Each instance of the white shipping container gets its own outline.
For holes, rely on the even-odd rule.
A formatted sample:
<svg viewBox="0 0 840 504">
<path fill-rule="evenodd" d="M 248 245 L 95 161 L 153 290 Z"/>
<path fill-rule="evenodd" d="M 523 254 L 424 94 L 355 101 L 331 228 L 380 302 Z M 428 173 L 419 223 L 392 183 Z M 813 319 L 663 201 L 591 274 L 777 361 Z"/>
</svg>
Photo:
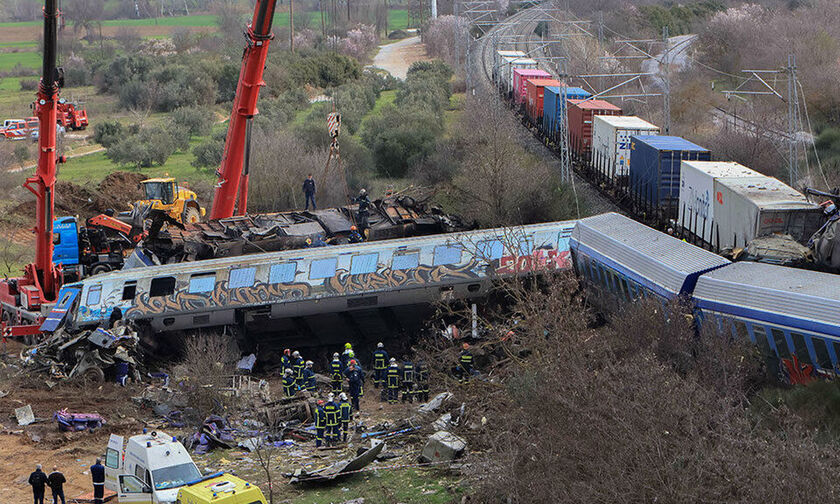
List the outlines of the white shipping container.
<svg viewBox="0 0 840 504">
<path fill-rule="evenodd" d="M 513 88 L 513 71 L 516 69 L 537 69 L 537 64 L 536 60 L 529 58 L 505 57 L 502 63 L 502 76 L 503 80 L 506 84 L 506 89 L 509 93 Z"/>
<path fill-rule="evenodd" d="M 617 177 L 625 177 L 629 176 L 630 152 L 630 137 L 634 135 L 657 135 L 660 131 L 659 127 L 635 116 L 603 115 L 594 115 L 592 141 L 592 164 L 600 172 L 606 175 L 609 180 L 616 181 Z"/>
<path fill-rule="evenodd" d="M 710 244 L 716 244 L 712 233 L 714 217 L 714 206 L 715 192 L 714 181 L 719 178 L 729 178 L 762 177 L 763 175 L 738 163 L 732 162 L 702 161 L 688 161 L 684 160 L 681 162 L 678 224 Z"/>
<path fill-rule="evenodd" d="M 821 217 L 821 209 L 817 204 L 811 203 L 800 193 L 775 178 L 763 176 L 755 177 L 717 178 L 714 182 L 715 187 L 714 216 L 714 240 L 712 244 L 718 246 L 718 234 L 720 248 L 735 247 L 743 247 L 757 237 L 776 233 L 789 234 L 799 242 L 806 241 L 819 225 Z"/>
<path fill-rule="evenodd" d="M 502 69 L 501 67 L 505 58 L 523 58 L 527 55 L 522 51 L 514 50 L 501 50 L 495 52 L 494 57 L 493 63 L 494 67 L 494 75 L 501 75 Z"/>
</svg>

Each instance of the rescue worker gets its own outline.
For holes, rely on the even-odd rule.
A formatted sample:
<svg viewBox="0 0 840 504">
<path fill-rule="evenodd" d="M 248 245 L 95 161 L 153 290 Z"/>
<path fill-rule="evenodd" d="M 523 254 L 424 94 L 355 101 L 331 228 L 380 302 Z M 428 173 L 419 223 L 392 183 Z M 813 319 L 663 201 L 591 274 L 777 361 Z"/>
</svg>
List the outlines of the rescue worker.
<svg viewBox="0 0 840 504">
<path fill-rule="evenodd" d="M 373 353 L 374 384 L 375 388 L 377 388 L 384 385 L 385 374 L 389 358 L 387 351 L 384 348 L 384 343 L 379 342 L 376 349 Z"/>
<path fill-rule="evenodd" d="M 349 355 L 352 351 L 352 346 L 350 342 L 345 343 L 345 347 L 344 351 L 341 356 L 342 369 L 342 373 L 346 371 L 348 363 L 350 359 Z"/>
<path fill-rule="evenodd" d="M 364 239 L 358 231 L 358 226 L 352 225 L 350 229 L 349 238 L 349 243 L 359 243 L 364 241 Z"/>
<path fill-rule="evenodd" d="M 305 367 L 303 371 L 303 385 L 307 391 L 313 394 L 317 391 L 317 382 L 313 368 L 312 370 L 313 362 L 311 361 L 305 361 Z"/>
<path fill-rule="evenodd" d="M 369 209 L 371 202 L 368 197 L 366 189 L 362 188 L 359 192 L 359 194 L 355 201 L 358 205 L 358 223 L 363 233 L 369 226 Z"/>
<path fill-rule="evenodd" d="M 349 389 L 353 407 L 358 411 L 360 408 L 359 399 L 363 393 L 363 374 L 361 370 L 357 365 L 356 360 L 351 360 L 345 373 L 349 383 Z"/>
<path fill-rule="evenodd" d="M 350 363 L 354 365 L 359 372 L 361 377 L 360 397 L 364 397 L 364 388 L 365 376 L 363 366 L 359 362 L 359 361 L 353 358 L 354 354 L 351 352 L 351 358 Z"/>
<path fill-rule="evenodd" d="M 428 402 L 429 398 L 429 370 L 421 359 L 417 364 L 415 369 L 416 385 L 416 395 L 419 402 Z"/>
<path fill-rule="evenodd" d="M 296 390 L 294 372 L 292 369 L 287 369 L 284 371 L 283 384 L 283 388 L 285 396 L 290 397 L 295 396 Z"/>
<path fill-rule="evenodd" d="M 42 470 L 41 464 L 37 464 L 35 471 L 30 474 L 28 482 L 32 487 L 34 502 L 34 504 L 44 504 L 45 487 L 48 481 L 47 475 Z"/>
<path fill-rule="evenodd" d="M 323 236 L 319 234 L 316 237 L 312 243 L 312 247 L 324 247 L 328 246 L 327 242 L 323 240 Z"/>
<path fill-rule="evenodd" d="M 349 401 L 346 393 L 342 392 L 339 397 L 341 401 L 339 405 L 340 411 L 342 441 L 346 443 L 348 435 L 350 422 L 352 418 L 352 407 Z"/>
<path fill-rule="evenodd" d="M 316 448 L 320 447 L 324 443 L 325 437 L 326 417 L 326 413 L 324 407 L 325 402 L 322 400 L 318 400 L 315 415 L 316 441 Z"/>
<path fill-rule="evenodd" d="M 331 374 L 331 388 L 334 393 L 342 392 L 342 385 L 343 379 L 342 370 L 343 368 L 339 353 L 333 353 L 333 359 L 330 364 Z"/>
<path fill-rule="evenodd" d="M 53 471 L 48 476 L 48 484 L 52 491 L 53 504 L 58 504 L 58 500 L 60 499 L 62 504 L 66 504 L 63 487 L 67 480 L 63 474 L 59 471 L 57 466 L 53 466 Z"/>
<path fill-rule="evenodd" d="M 294 351 L 292 354 L 292 367 L 294 371 L 295 379 L 295 384 L 298 389 L 303 389 L 303 370 L 305 366 L 305 362 L 298 351 Z"/>
<path fill-rule="evenodd" d="M 326 435 L 326 441 L 328 446 L 333 446 L 339 440 L 339 406 L 334 400 L 334 395 L 330 392 L 327 403 L 324 406 L 324 411 L 326 415 L 326 426 L 327 430 Z"/>
<path fill-rule="evenodd" d="M 415 377 L 414 366 L 407 356 L 403 356 L 403 363 L 401 373 L 402 397 L 402 402 L 413 402 L 414 386 Z"/>
<path fill-rule="evenodd" d="M 101 463 L 101 459 L 97 458 L 94 465 L 90 466 L 90 470 L 94 491 L 94 504 L 103 504 L 105 477 L 105 468 Z"/>
<path fill-rule="evenodd" d="M 463 383 L 468 382 L 473 372 L 473 356 L 469 350 L 469 343 L 464 343 L 462 347 L 463 348 L 460 354 L 459 361 L 459 366 L 461 370 L 459 381 Z"/>
<path fill-rule="evenodd" d="M 315 182 L 311 173 L 310 173 L 304 181 L 302 187 L 305 197 L 305 211 L 308 211 L 310 203 L 311 202 L 313 210 L 316 210 L 317 208 L 315 200 L 316 186 Z"/>
<path fill-rule="evenodd" d="M 386 373 L 386 383 L 388 394 L 387 396 L 389 404 L 396 404 L 398 397 L 400 381 L 400 371 L 395 358 L 391 358 L 389 367 Z"/>
<path fill-rule="evenodd" d="M 291 353 L 290 349 L 286 348 L 281 358 L 281 370 L 285 377 L 285 369 L 292 369 Z"/>
</svg>

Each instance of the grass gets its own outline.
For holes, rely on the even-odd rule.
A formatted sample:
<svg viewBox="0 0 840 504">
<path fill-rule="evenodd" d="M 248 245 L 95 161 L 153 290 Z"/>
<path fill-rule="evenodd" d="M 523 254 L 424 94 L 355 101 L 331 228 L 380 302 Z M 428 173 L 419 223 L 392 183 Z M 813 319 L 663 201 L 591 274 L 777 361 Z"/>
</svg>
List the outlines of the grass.
<svg viewBox="0 0 840 504">
<path fill-rule="evenodd" d="M 31 115 L 29 106 L 35 99 L 35 91 L 21 91 L 19 84 L 21 77 L 11 77 L 0 80 L 0 119 L 28 116 Z"/>
<path fill-rule="evenodd" d="M 41 57 L 39 53 L 35 51 L 25 51 L 23 52 L 10 52 L 0 53 L 0 71 L 8 71 L 13 69 L 18 64 L 25 68 L 39 69 L 41 62 Z"/>
<path fill-rule="evenodd" d="M 391 31 L 399 29 L 404 30 L 408 27 L 408 13 L 407 9 L 390 9 L 388 15 L 388 30 Z"/>
<path fill-rule="evenodd" d="M 191 27 L 216 26 L 216 16 L 212 14 L 202 14 L 200 15 L 180 16 L 140 19 L 125 19 L 109 20 L 103 21 L 103 26 L 130 27 L 153 26 L 182 26 Z"/>
<path fill-rule="evenodd" d="M 18 42 L 0 42 L 0 48 L 19 48 L 34 49 L 38 46 L 35 42 L 25 41 Z"/>
<path fill-rule="evenodd" d="M 388 104 L 393 104 L 396 98 L 397 90 L 387 90 L 381 92 L 379 96 L 373 109 L 369 113 L 368 115 L 375 114 L 379 114 L 384 106 Z"/>
</svg>

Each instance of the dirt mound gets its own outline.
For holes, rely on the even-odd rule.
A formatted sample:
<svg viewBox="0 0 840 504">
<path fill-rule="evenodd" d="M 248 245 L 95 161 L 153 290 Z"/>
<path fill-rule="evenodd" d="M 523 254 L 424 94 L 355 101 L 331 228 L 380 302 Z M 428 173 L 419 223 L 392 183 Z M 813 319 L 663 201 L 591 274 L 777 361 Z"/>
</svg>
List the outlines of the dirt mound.
<svg viewBox="0 0 840 504">
<path fill-rule="evenodd" d="M 77 215 L 85 219 L 104 212 L 109 209 L 113 209 L 118 212 L 129 209 L 129 204 L 142 198 L 142 193 L 138 187 L 139 182 L 148 177 L 140 173 L 119 171 L 110 173 L 100 183 L 98 187 L 94 189 L 71 182 L 58 180 L 55 187 L 55 213 L 56 217 Z M 12 212 L 19 215 L 30 215 L 34 213 L 33 201 L 29 200 L 15 207 Z"/>
</svg>

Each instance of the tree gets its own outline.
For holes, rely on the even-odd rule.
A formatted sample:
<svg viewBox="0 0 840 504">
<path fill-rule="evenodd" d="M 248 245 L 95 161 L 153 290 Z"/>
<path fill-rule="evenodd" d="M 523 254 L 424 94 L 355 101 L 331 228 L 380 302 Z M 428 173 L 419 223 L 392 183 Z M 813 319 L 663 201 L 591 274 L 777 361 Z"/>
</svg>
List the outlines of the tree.
<svg viewBox="0 0 840 504">
<path fill-rule="evenodd" d="M 265 474 L 268 486 L 269 498 L 269 504 L 274 504 L 274 491 L 272 477 L 272 461 L 275 457 L 277 453 L 277 449 L 270 441 L 266 440 L 264 436 L 258 436 L 253 452 L 259 465 L 263 470 Z"/>
<path fill-rule="evenodd" d="M 104 120 L 106 121 L 97 122 L 94 126 L 94 141 L 107 148 L 116 143 L 123 138 L 125 131 L 124 127 L 119 121 L 113 120 Z"/>
<path fill-rule="evenodd" d="M 163 165 L 170 156 L 177 150 L 184 147 L 184 141 L 185 135 L 171 128 L 153 127 L 144 127 L 136 134 L 124 138 L 111 145 L 106 151 L 106 157 L 121 165 L 128 166 L 134 166 L 137 170 L 155 165 Z"/>
<path fill-rule="evenodd" d="M 225 131 L 219 131 L 193 148 L 194 160 L 190 163 L 197 168 L 209 168 L 213 170 L 218 169 L 221 164 L 224 148 L 226 133 Z"/>
<path fill-rule="evenodd" d="M 175 127 L 184 131 L 190 137 L 207 135 L 211 131 L 213 124 L 214 116 L 212 111 L 205 107 L 197 106 L 199 107 L 182 107 L 175 110 L 172 115 L 172 120 Z"/>
</svg>

